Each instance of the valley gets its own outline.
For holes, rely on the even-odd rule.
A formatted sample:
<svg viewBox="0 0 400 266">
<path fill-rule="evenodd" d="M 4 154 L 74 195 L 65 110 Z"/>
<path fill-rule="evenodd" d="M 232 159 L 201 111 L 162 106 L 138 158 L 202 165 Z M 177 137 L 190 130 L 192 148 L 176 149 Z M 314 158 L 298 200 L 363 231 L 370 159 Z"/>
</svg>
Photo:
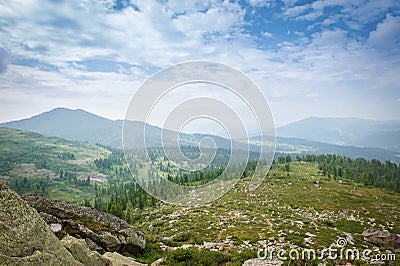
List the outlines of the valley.
<svg viewBox="0 0 400 266">
<path fill-rule="evenodd" d="M 314 249 L 318 251 L 337 245 L 337 241 L 345 239 L 347 248 L 361 250 L 370 249 L 375 254 L 397 254 L 397 260 L 383 262 L 395 264 L 399 262 L 398 248 L 388 246 L 380 247 L 365 241 L 363 232 L 370 228 L 385 230 L 393 234 L 400 234 L 399 169 L 395 163 L 354 159 L 333 155 L 291 155 L 277 154 L 271 169 L 265 177 L 261 185 L 254 191 L 249 191 L 249 182 L 254 169 L 252 163 L 248 164 L 242 177 L 232 190 L 217 200 L 202 206 L 180 207 L 161 202 L 146 193 L 132 177 L 121 150 L 115 148 L 45 136 L 31 132 L 0 128 L 0 149 L 2 181 L 21 194 L 36 192 L 49 198 L 73 202 L 99 209 L 122 218 L 134 227 L 145 231 L 147 244 L 144 251 L 133 255 L 137 261 L 150 264 L 163 257 L 164 265 L 178 265 L 184 263 L 203 265 L 216 265 L 220 263 L 230 265 L 242 265 L 245 261 L 257 258 L 260 251 L 266 244 L 270 250 Z M 175 183 L 193 185 L 210 182 L 219 174 L 217 165 L 223 165 L 227 150 L 220 149 L 214 166 L 203 172 L 202 178 L 185 174 L 166 161 L 159 148 L 154 148 L 151 156 L 153 163 L 164 176 Z M 289 265 L 301 265 L 305 263 L 346 263 L 368 265 L 368 260 L 331 260 L 319 257 L 310 260 L 299 258 L 291 261 Z M 195 158 L 198 149 L 188 148 L 185 152 Z M 380 182 L 368 183 L 369 177 Z M 147 175 L 148 171 L 141 171 L 138 175 Z"/>
</svg>

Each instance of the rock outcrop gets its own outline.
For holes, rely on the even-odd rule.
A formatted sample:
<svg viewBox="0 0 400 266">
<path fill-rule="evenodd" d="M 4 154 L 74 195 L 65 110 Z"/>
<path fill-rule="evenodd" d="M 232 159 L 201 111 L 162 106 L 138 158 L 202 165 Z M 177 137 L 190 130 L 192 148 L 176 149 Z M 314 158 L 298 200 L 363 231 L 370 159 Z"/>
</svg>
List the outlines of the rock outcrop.
<svg viewBox="0 0 400 266">
<path fill-rule="evenodd" d="M 145 236 L 143 231 L 132 229 L 127 222 L 119 218 L 96 209 L 56 200 L 52 200 L 36 194 L 27 194 L 22 197 L 29 205 L 37 210 L 49 224 L 57 223 L 61 225 L 61 230 L 57 233 L 61 238 L 65 233 L 75 237 L 84 239 L 88 247 L 92 250 L 99 251 L 100 253 L 109 252 L 117 252 L 123 254 L 131 254 L 139 251 L 145 249 Z"/>
<path fill-rule="evenodd" d="M 17 194 L 4 184 L 0 182 L 0 265 L 83 265 L 74 259 L 74 258 L 61 243 L 35 209 L 31 207 Z"/>
<path fill-rule="evenodd" d="M 400 246 L 400 237 L 385 230 L 379 230 L 374 228 L 370 228 L 366 230 L 361 234 L 364 236 L 364 240 L 372 244 L 379 246 L 388 247 L 399 248 Z"/>
<path fill-rule="evenodd" d="M 120 254 L 116 252 L 106 252 L 106 253 L 102 255 L 102 257 L 108 260 L 110 266 L 145 266 L 148 264 L 143 264 L 136 261 L 132 258 L 123 256 Z"/>
<path fill-rule="evenodd" d="M 83 239 L 77 239 L 71 236 L 67 235 L 60 241 L 63 245 L 70 253 L 73 256 L 76 261 L 78 261 L 84 265 L 106 266 L 110 264 L 110 261 L 107 259 L 102 257 L 98 252 L 90 250 Z"/>
</svg>

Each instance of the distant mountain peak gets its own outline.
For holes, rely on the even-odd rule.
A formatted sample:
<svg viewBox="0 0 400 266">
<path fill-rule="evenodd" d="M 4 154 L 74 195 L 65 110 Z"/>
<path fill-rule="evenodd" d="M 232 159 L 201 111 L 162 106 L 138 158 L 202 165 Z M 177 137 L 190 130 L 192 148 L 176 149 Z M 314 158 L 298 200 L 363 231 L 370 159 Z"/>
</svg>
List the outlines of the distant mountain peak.
<svg viewBox="0 0 400 266">
<path fill-rule="evenodd" d="M 289 124 L 281 127 L 277 128 L 277 135 L 284 137 L 293 137 L 328 143 L 335 144 L 365 146 L 387 148 L 396 150 L 400 143 L 393 141 L 398 133 L 400 126 L 400 121 L 389 121 L 358 118 L 350 117 L 339 118 L 327 117 L 320 117 L 312 116 Z M 393 132 L 389 139 L 388 137 L 386 140 L 378 139 L 382 132 Z"/>
</svg>

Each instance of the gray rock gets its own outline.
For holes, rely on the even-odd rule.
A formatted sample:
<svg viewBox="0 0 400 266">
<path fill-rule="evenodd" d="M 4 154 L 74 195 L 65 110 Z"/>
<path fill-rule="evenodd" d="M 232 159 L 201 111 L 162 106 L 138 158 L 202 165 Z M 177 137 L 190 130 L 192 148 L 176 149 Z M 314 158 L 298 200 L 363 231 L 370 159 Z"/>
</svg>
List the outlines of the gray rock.
<svg viewBox="0 0 400 266">
<path fill-rule="evenodd" d="M 364 240 L 372 244 L 379 246 L 398 248 L 400 247 L 400 238 L 398 235 L 394 234 L 391 233 L 386 230 L 379 230 L 374 228 L 370 228 L 366 230 L 361 234 L 364 236 Z"/>
<path fill-rule="evenodd" d="M 39 213 L 40 215 L 44 221 L 48 224 L 61 224 L 61 220 L 54 216 L 46 213 L 40 212 Z"/>
<path fill-rule="evenodd" d="M 212 242 L 208 242 L 204 241 L 203 243 L 203 247 L 206 249 L 210 249 L 215 248 L 217 244 Z"/>
<path fill-rule="evenodd" d="M 151 264 L 150 266 L 158 266 L 162 265 L 163 261 L 164 263 L 164 258 L 160 258 L 158 259 Z"/>
<path fill-rule="evenodd" d="M 75 259 L 60 242 L 50 228 L 34 208 L 30 207 L 21 197 L 0 181 L 0 265 L 83 265 Z"/>
<path fill-rule="evenodd" d="M 130 254 L 135 253 L 145 248 L 145 236 L 143 231 L 133 229 L 127 222 L 119 218 L 96 209 L 56 200 L 51 200 L 36 194 L 27 194 L 22 196 L 25 201 L 39 212 L 52 216 L 61 221 L 65 232 L 77 238 L 89 239 L 105 251 L 118 252 L 125 254 Z"/>
<path fill-rule="evenodd" d="M 261 259 L 255 258 L 257 259 L 251 259 L 244 262 L 242 266 L 278 266 L 282 265 L 282 262 L 278 260 L 262 259 Z"/>
<path fill-rule="evenodd" d="M 51 223 L 50 226 L 50 230 L 51 228 L 52 232 L 58 232 L 62 230 L 62 225 L 59 223 Z"/>
<path fill-rule="evenodd" d="M 104 254 L 105 252 L 105 250 L 98 245 L 89 238 L 85 238 L 86 245 L 87 245 L 90 250 L 96 251 L 100 253 L 100 254 Z"/>
<path fill-rule="evenodd" d="M 65 236 L 61 241 L 61 242 L 64 246 L 72 255 L 75 259 L 76 260 L 80 262 L 84 265 L 88 265 L 105 266 L 109 264 L 108 260 L 102 257 L 98 252 L 90 250 L 86 244 L 85 240 L 81 239 L 77 239 L 71 236 Z"/>
<path fill-rule="evenodd" d="M 113 266 L 147 266 L 147 264 L 143 264 L 136 261 L 132 258 L 128 257 L 126 257 L 116 252 L 107 252 L 101 256 L 103 257 L 103 258 L 108 260 L 108 265 Z"/>
</svg>

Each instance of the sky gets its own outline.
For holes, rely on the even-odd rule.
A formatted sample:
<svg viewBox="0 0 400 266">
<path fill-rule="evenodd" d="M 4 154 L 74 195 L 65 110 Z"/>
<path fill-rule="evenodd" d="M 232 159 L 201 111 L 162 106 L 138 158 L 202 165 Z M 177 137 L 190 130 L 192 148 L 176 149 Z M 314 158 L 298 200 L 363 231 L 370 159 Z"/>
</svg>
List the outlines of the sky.
<svg viewBox="0 0 400 266">
<path fill-rule="evenodd" d="M 101 0 L 86 1 L 36 0 L 0 0 L 0 122 L 25 118 L 57 107 L 78 108 L 112 119 L 122 119 L 133 95 L 143 82 L 158 71 L 171 65 L 192 60 L 209 60 L 223 63 L 238 69 L 250 77 L 258 86 L 269 103 L 276 125 L 282 125 L 311 116 L 328 117 L 354 117 L 383 120 L 400 119 L 400 0 L 319 0 L 315 1 L 293 0 L 190 1 L 170 0 L 157 1 Z"/>
</svg>

